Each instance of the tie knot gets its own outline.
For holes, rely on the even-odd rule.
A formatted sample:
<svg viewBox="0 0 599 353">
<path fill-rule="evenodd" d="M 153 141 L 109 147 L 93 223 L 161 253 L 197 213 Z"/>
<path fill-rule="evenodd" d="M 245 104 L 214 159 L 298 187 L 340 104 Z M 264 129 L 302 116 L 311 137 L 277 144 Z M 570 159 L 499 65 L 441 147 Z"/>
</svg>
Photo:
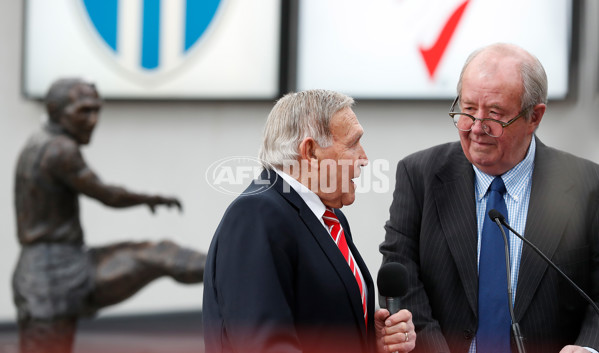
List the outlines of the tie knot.
<svg viewBox="0 0 599 353">
<path fill-rule="evenodd" d="M 339 221 L 337 217 L 333 211 L 332 208 L 328 207 L 327 207 L 323 216 L 323 220 L 328 227 L 329 225 L 329 227 L 335 224 L 339 224 Z"/>
<path fill-rule="evenodd" d="M 506 189 L 503 181 L 501 177 L 495 177 L 490 186 L 490 191 L 496 191 L 500 193 L 502 196 L 506 191 Z"/>
</svg>

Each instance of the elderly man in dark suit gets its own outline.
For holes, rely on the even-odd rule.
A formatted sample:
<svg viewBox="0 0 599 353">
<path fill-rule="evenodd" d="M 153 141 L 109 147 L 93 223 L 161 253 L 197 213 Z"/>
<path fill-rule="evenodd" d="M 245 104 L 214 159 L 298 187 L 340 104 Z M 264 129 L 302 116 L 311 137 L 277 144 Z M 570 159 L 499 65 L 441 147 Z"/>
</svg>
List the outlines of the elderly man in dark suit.
<svg viewBox="0 0 599 353">
<path fill-rule="evenodd" d="M 410 314 L 406 309 L 392 315 L 385 309 L 374 312 L 375 292 L 370 274 L 353 241 L 347 220 L 339 209 L 355 201 L 355 185 L 352 179 L 360 176 L 360 168 L 369 162 L 360 142 L 363 130 L 351 108 L 354 99 L 335 92 L 323 90 L 313 90 L 285 95 L 270 112 L 264 131 L 264 138 L 260 155 L 266 170 L 227 209 L 210 246 L 206 267 L 203 308 L 206 352 L 304 352 L 308 353 L 333 352 L 407 352 L 414 348 L 416 339 Z"/>
<path fill-rule="evenodd" d="M 534 135 L 547 107 L 547 78 L 541 63 L 529 53 L 514 45 L 495 44 L 472 53 L 464 66 L 458 85 L 458 96 L 449 113 L 459 131 L 460 142 L 444 144 L 406 157 L 397 165 L 396 184 L 385 239 L 380 248 L 385 262 L 401 262 L 409 269 L 409 289 L 402 302 L 412 312 L 418 336 L 417 352 L 517 352 L 510 331 L 509 302 L 513 300 L 513 313 L 520 326 L 526 352 L 586 352 L 599 349 L 599 317 L 575 291 L 529 247 L 508 232 L 512 297 L 508 298 L 503 236 L 486 232 L 488 206 L 505 207 L 504 214 L 513 228 L 537 246 L 597 302 L 599 297 L 599 165 L 546 146 Z M 488 306 L 497 304 L 495 314 L 487 315 Z M 490 263 L 486 260 L 499 249 L 501 254 Z M 496 271 L 494 276 L 487 276 L 490 266 Z M 491 249 L 486 244 L 490 241 L 499 241 Z M 496 224 L 488 228 L 490 232 L 500 229 Z"/>
</svg>

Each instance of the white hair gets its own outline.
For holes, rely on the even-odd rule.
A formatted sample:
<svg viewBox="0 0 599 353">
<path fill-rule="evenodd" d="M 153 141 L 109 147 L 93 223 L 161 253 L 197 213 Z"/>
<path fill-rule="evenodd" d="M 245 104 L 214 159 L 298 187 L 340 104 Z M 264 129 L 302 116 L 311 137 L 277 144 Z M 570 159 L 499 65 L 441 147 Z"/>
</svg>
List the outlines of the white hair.
<svg viewBox="0 0 599 353">
<path fill-rule="evenodd" d="M 329 125 L 332 116 L 340 110 L 350 107 L 354 104 L 353 98 L 334 91 L 319 89 L 315 89 L 294 93 L 289 93 L 279 99 L 269 114 L 264 128 L 262 145 L 259 152 L 259 157 L 263 165 L 267 169 L 277 168 L 282 169 L 286 161 L 297 160 L 299 156 L 299 145 L 306 137 L 311 137 L 322 147 L 328 147 L 333 143 Z"/>
</svg>

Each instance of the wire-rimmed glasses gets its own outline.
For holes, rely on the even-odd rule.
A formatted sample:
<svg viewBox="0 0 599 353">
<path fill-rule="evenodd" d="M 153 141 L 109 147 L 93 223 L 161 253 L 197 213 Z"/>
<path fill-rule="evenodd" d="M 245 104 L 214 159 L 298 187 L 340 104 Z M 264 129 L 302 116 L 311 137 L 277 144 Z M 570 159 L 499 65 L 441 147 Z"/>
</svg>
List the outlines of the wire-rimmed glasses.
<svg viewBox="0 0 599 353">
<path fill-rule="evenodd" d="M 460 96 L 457 96 L 451 106 L 449 115 L 452 119 L 454 124 L 458 130 L 467 132 L 471 130 L 477 120 L 481 121 L 483 131 L 488 135 L 496 138 L 502 136 L 505 127 L 510 125 L 525 114 L 524 113 L 531 107 L 525 108 L 519 112 L 517 116 L 506 122 L 501 121 L 489 118 L 477 118 L 469 114 L 460 112 L 454 112 L 454 109 L 459 100 Z"/>
</svg>

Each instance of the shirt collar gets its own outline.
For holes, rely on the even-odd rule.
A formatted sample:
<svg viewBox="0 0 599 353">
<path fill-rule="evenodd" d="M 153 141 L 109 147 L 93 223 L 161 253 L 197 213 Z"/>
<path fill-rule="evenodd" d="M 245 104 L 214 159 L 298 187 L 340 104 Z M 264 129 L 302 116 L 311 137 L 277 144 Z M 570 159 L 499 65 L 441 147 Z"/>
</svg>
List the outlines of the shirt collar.
<svg viewBox="0 0 599 353">
<path fill-rule="evenodd" d="M 275 172 L 282 177 L 284 181 L 288 183 L 299 195 L 309 208 L 324 225 L 322 218 L 325 212 L 326 207 L 317 195 L 307 187 L 292 177 L 288 174 L 275 168 Z"/>
<path fill-rule="evenodd" d="M 534 136 L 533 136 L 527 153 L 524 159 L 514 167 L 505 173 L 501 175 L 507 191 L 508 195 L 518 202 L 523 196 L 528 183 L 522 182 L 531 178 L 534 165 L 534 159 L 536 148 L 536 144 Z M 486 194 L 489 187 L 495 176 L 489 175 L 483 172 L 475 166 L 473 165 L 476 181 L 476 193 L 477 201 L 480 201 Z"/>
</svg>

